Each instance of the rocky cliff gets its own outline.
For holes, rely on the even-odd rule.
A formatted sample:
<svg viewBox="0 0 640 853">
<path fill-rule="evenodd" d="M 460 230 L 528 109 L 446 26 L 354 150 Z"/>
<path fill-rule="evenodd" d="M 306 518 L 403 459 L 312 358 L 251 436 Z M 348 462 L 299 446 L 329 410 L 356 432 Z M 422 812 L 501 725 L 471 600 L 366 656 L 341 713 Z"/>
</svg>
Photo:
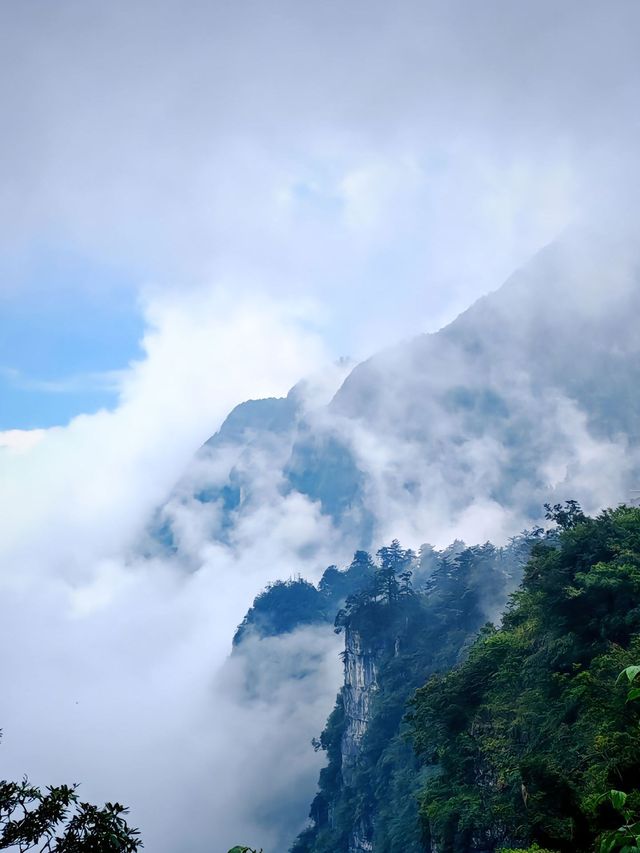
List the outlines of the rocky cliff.
<svg viewBox="0 0 640 853">
<path fill-rule="evenodd" d="M 342 693 L 345 718 L 345 722 L 341 748 L 342 760 L 341 768 L 343 784 L 351 786 L 360 751 L 361 744 L 372 716 L 372 707 L 374 698 L 379 689 L 378 678 L 380 663 L 389 645 L 384 638 L 377 638 L 377 641 L 366 641 L 360 632 L 348 626 L 345 633 L 344 668 L 344 685 Z"/>
</svg>

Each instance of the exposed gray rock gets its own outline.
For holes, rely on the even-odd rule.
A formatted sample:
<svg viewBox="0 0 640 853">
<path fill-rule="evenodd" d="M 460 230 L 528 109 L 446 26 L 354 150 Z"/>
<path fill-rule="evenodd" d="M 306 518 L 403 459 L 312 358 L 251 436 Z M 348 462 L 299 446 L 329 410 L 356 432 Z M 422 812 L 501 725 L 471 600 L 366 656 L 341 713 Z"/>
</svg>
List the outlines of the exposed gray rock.
<svg viewBox="0 0 640 853">
<path fill-rule="evenodd" d="M 366 732 L 372 716 L 372 705 L 379 688 L 378 677 L 380 662 L 383 655 L 389 651 L 387 644 L 380 637 L 375 645 L 364 641 L 361 633 L 351 627 L 347 627 L 345 636 L 343 700 L 345 715 L 345 727 L 341 744 L 343 784 L 347 787 L 353 785 L 353 776 L 359 760 L 362 740 Z M 349 842 L 348 853 L 371 853 L 373 849 L 373 816 L 366 815 L 361 817 L 352 832 Z"/>
<path fill-rule="evenodd" d="M 352 628 L 347 628 L 345 638 L 343 699 L 346 722 L 342 742 L 342 775 L 344 784 L 349 787 L 359 756 L 361 742 L 371 718 L 371 705 L 374 697 L 378 690 L 378 662 L 385 649 L 383 645 L 372 646 L 365 643 L 360 633 Z"/>
<path fill-rule="evenodd" d="M 373 849 L 373 843 L 368 836 L 370 831 L 369 827 L 362 826 L 355 830 L 350 840 L 348 849 L 349 853 L 372 853 Z"/>
</svg>

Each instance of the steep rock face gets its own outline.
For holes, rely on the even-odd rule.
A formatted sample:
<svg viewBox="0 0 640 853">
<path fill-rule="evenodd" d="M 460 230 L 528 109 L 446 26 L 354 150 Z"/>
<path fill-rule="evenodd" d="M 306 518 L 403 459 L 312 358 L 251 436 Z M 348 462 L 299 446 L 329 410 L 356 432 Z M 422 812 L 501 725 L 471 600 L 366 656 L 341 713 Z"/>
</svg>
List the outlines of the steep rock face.
<svg viewBox="0 0 640 853">
<path fill-rule="evenodd" d="M 354 770 L 357 764 L 361 743 L 371 718 L 371 708 L 373 699 L 379 688 L 378 679 L 379 662 L 386 649 L 386 644 L 382 642 L 375 644 L 365 642 L 359 631 L 347 627 L 345 639 L 343 700 L 345 716 L 345 726 L 341 744 L 342 762 L 342 775 L 343 783 L 348 786 L 352 784 Z M 356 850 L 369 848 L 353 848 Z"/>
<path fill-rule="evenodd" d="M 370 837 L 371 829 L 367 822 L 361 821 L 357 828 L 353 832 L 349 844 L 349 853 L 372 853 L 373 849 L 373 842 Z"/>
<path fill-rule="evenodd" d="M 361 749 L 361 744 L 372 718 L 372 705 L 379 688 L 378 675 L 382 658 L 388 650 L 388 645 L 383 638 L 378 638 L 376 642 L 366 641 L 360 632 L 348 626 L 345 633 L 343 704 L 345 716 L 345 725 L 341 746 L 341 769 L 343 785 L 350 788 L 354 783 L 354 775 L 357 767 Z M 348 853 L 371 853 L 373 849 L 373 815 L 367 812 L 360 817 L 353 827 L 348 839 Z"/>
</svg>

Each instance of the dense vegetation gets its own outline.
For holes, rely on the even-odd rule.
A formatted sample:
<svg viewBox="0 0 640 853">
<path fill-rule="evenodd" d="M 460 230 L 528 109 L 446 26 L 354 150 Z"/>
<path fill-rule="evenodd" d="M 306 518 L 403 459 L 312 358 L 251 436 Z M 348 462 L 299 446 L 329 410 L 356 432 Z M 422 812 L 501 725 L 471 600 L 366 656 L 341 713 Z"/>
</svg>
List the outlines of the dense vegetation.
<svg viewBox="0 0 640 853">
<path fill-rule="evenodd" d="M 410 717 L 414 742 L 427 778 L 418 794 L 426 841 L 433 840 L 441 853 L 463 853 L 525 847 L 533 842 L 553 851 L 587 853 L 604 837 L 602 850 L 637 850 L 636 846 L 619 847 L 602 834 L 619 825 L 622 796 L 627 815 L 637 814 L 640 803 L 640 739 L 638 709 L 615 679 L 621 670 L 640 659 L 640 509 L 623 507 L 588 520 L 571 504 L 561 515 L 557 507 L 549 513 L 562 529 L 559 548 L 538 543 L 526 568 L 522 587 L 513 597 L 500 629 L 487 627 L 470 651 L 467 661 L 446 675 L 434 676 L 415 696 Z M 621 793 L 616 797 L 605 794 L 612 789 Z"/>
<path fill-rule="evenodd" d="M 490 544 L 469 548 L 458 542 L 442 553 L 425 546 L 419 556 L 395 543 L 380 549 L 375 559 L 360 551 L 345 571 L 329 566 L 317 587 L 299 578 L 272 584 L 258 596 L 234 638 L 236 645 L 252 634 L 261 637 L 286 633 L 304 625 L 332 622 L 345 636 L 345 673 L 349 672 L 350 656 L 361 656 L 373 686 L 364 735 L 354 740 L 347 681 L 316 747 L 328 753 L 311 810 L 312 823 L 293 844 L 292 853 L 349 853 L 363 849 L 383 853 L 517 853 L 640 853 L 640 648 L 640 508 L 621 507 L 588 519 L 572 501 L 546 509 L 555 526 L 551 531 L 533 530 L 499 550 Z M 522 583 L 512 596 L 498 629 L 486 617 L 497 614 L 524 566 Z M 135 850 L 135 838 L 129 847 L 52 847 L 56 850 Z M 348 756 L 356 743 L 355 762 Z"/>
<path fill-rule="evenodd" d="M 407 701 L 434 671 L 445 671 L 461 660 L 465 649 L 486 621 L 488 613 L 499 612 L 530 551 L 531 540 L 542 534 L 537 532 L 514 540 L 507 549 L 498 549 L 489 544 L 468 548 L 458 541 L 441 553 L 425 545 L 418 556 L 395 542 L 379 551 L 372 580 L 360 592 L 350 596 L 336 618 L 336 629 L 345 631 L 347 657 L 353 640 L 375 659 L 377 683 L 367 729 L 359 748 L 356 766 L 346 775 L 344 765 L 345 737 L 349 737 L 345 710 L 346 688 L 341 691 L 326 727 L 316 745 L 327 752 L 328 763 L 320 775 L 319 790 L 311 809 L 312 824 L 293 844 L 292 853 L 340 853 L 372 840 L 376 853 L 414 853 L 424 850 L 422 826 L 418 811 L 417 793 L 425 773 L 416 757 L 403 721 Z"/>
<path fill-rule="evenodd" d="M 316 746 L 328 755 L 311 809 L 311 824 L 295 841 L 290 853 L 434 853 L 640 853 L 640 508 L 621 507 L 587 519 L 575 502 L 547 508 L 554 529 L 529 531 L 500 550 L 488 543 L 469 548 L 459 541 L 441 553 L 425 545 L 418 556 L 395 541 L 372 556 L 360 550 L 345 571 L 329 566 L 317 587 L 299 578 L 270 585 L 255 601 L 233 640 L 237 646 L 250 636 L 274 636 L 308 624 L 332 624 L 345 635 L 345 675 L 352 672 L 357 658 L 363 684 L 346 681 Z M 136 832 L 126 825 L 122 806 L 107 804 L 103 810 L 79 801 L 74 788 L 39 788 L 0 782 L 0 848 L 38 849 L 55 853 L 132 853 L 141 845 Z M 367 714 L 363 732 L 354 727 L 354 703 Z M 486 617 L 497 616 L 520 578 L 497 629 Z M 230 853 L 256 853 L 240 846 Z"/>
<path fill-rule="evenodd" d="M 367 849 L 379 853 L 511 853 L 516 850 L 534 853 L 640 853 L 640 588 L 640 508 L 621 507 L 587 519 L 574 501 L 546 508 L 554 528 L 529 532 L 501 550 L 489 545 L 467 548 L 458 543 L 440 554 L 426 547 L 418 557 L 395 542 L 378 552 L 371 581 L 349 597 L 336 618 L 336 629 L 345 632 L 345 674 L 349 669 L 349 655 L 360 654 L 368 667 L 373 659 L 375 686 L 355 764 L 349 757 L 349 678 L 316 746 L 325 750 L 328 758 L 311 811 L 311 824 L 293 844 L 292 853 L 345 853 Z M 511 596 L 499 629 L 485 619 L 488 613 L 498 617 L 500 603 L 525 562 L 522 584 Z"/>
</svg>

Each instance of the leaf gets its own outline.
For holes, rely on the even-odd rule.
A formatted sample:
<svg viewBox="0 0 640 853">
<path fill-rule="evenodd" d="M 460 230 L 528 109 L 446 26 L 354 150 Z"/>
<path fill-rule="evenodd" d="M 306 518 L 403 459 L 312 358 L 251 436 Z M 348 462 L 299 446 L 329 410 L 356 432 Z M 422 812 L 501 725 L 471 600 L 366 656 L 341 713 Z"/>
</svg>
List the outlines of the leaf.
<svg viewBox="0 0 640 853">
<path fill-rule="evenodd" d="M 608 795 L 609 799 L 613 806 L 617 811 L 622 811 L 625 805 L 627 798 L 627 793 L 614 789 L 609 791 Z"/>
<path fill-rule="evenodd" d="M 636 687 L 630 689 L 627 696 L 626 702 L 634 701 L 640 698 L 640 688 Z"/>
<path fill-rule="evenodd" d="M 598 847 L 598 853 L 612 853 L 618 845 L 618 840 L 615 832 L 609 832 L 602 836 L 600 839 Z"/>
<path fill-rule="evenodd" d="M 640 672 L 640 665 L 633 665 L 625 668 L 619 675 L 616 681 L 616 684 L 625 675 L 630 683 L 633 682 Z"/>
</svg>

